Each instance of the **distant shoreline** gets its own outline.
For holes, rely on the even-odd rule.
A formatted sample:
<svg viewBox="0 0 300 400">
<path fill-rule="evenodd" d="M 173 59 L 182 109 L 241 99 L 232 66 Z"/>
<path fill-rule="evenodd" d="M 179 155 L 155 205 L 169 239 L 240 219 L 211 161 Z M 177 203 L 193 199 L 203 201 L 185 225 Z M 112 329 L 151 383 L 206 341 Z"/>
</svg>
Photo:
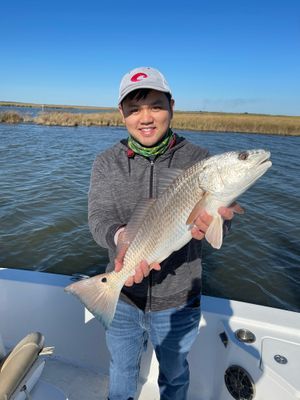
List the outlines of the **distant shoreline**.
<svg viewBox="0 0 300 400">
<path fill-rule="evenodd" d="M 62 109 L 95 110 L 105 110 L 118 111 L 118 107 L 90 106 L 71 105 L 53 104 L 29 103 L 24 102 L 4 101 L 0 101 L 0 113 L 2 106 L 9 107 L 19 107 L 47 109 Z M 198 110 L 200 111 L 179 110 L 175 110 L 175 113 L 192 114 L 210 114 L 215 115 L 213 114 L 224 115 L 239 115 L 262 116 L 274 117 L 295 118 L 300 118 L 300 116 L 295 116 L 278 114 L 272 114 L 250 113 L 247 112 L 241 113 L 222 112 L 216 111 L 206 111 Z"/>
<path fill-rule="evenodd" d="M 197 131 L 224 132 L 267 134 L 290 136 L 300 136 L 300 116 L 281 116 L 258 114 L 250 114 L 246 113 L 242 114 L 194 111 L 175 111 L 172 122 L 172 128 L 177 129 Z M 52 126 L 67 126 L 71 127 L 80 126 L 124 126 L 121 116 L 116 108 L 101 107 L 50 105 L 45 105 L 30 103 L 8 102 L 0 101 L 0 119 L 0 123 L 31 123 Z M 22 107 L 28 107 L 41 109 L 37 116 L 32 116 L 18 111 L 9 110 L 5 110 L 5 107 L 20 107 L 20 111 Z M 80 113 L 64 112 L 69 109 L 86 110 L 95 111 L 90 113 Z M 1 110 L 3 105 L 4 112 Z"/>
<path fill-rule="evenodd" d="M 86 106 L 70 105 L 62 105 L 50 104 L 28 103 L 22 102 L 4 101 L 0 101 L 0 107 L 4 106 L 9 107 L 19 107 L 49 109 L 67 109 L 98 110 L 117 110 L 117 108 L 111 107 Z"/>
</svg>

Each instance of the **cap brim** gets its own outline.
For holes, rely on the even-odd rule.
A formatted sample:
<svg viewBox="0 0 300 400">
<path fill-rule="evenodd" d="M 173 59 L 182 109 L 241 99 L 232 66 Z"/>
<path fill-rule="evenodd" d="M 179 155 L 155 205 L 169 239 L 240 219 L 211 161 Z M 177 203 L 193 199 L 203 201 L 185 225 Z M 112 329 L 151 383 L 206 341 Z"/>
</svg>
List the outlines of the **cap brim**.
<svg viewBox="0 0 300 400">
<path fill-rule="evenodd" d="M 163 87 L 160 87 L 157 85 L 149 83 L 148 84 L 142 83 L 141 84 L 137 83 L 135 84 L 130 86 L 130 88 L 122 93 L 122 94 L 119 98 L 118 102 L 119 106 L 120 104 L 125 98 L 128 94 L 138 89 L 150 89 L 160 91 L 166 93 L 170 93 L 171 97 L 172 96 L 171 91 Z"/>
</svg>

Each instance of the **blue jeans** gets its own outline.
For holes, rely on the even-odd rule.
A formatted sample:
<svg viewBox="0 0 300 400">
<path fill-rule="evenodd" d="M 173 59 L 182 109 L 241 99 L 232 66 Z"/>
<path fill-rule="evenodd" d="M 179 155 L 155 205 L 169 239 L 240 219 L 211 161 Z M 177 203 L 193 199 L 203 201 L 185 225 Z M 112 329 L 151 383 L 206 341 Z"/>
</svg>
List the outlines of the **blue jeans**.
<svg viewBox="0 0 300 400">
<path fill-rule="evenodd" d="M 122 301 L 118 302 L 116 313 L 111 325 L 106 333 L 107 345 L 111 355 L 110 370 L 109 400 L 126 400 L 133 399 L 136 393 L 139 375 L 141 356 L 146 347 L 149 337 L 152 343 L 159 363 L 159 371 L 158 382 L 161 400 L 186 400 L 189 383 L 189 366 L 186 358 L 198 334 L 200 318 L 200 303 L 198 298 L 189 304 L 181 307 L 154 312 L 145 312 Z"/>
</svg>

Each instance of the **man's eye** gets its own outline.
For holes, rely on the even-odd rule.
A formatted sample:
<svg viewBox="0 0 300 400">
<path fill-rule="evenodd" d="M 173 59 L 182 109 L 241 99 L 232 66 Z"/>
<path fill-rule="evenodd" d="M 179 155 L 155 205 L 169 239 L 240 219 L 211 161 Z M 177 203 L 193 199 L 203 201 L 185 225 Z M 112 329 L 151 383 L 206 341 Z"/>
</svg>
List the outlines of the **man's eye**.
<svg viewBox="0 0 300 400">
<path fill-rule="evenodd" d="M 155 111 L 157 111 L 161 110 L 161 106 L 154 106 L 151 108 Z"/>
</svg>

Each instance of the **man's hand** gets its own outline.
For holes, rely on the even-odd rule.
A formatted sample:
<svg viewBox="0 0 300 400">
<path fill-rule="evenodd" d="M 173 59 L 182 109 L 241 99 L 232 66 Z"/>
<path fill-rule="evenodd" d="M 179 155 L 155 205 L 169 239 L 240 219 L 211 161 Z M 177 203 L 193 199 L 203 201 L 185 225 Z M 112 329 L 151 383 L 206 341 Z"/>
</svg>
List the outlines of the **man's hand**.
<svg viewBox="0 0 300 400">
<path fill-rule="evenodd" d="M 191 231 L 192 236 L 194 239 L 201 240 L 205 237 L 205 234 L 213 218 L 206 211 L 202 211 L 198 216 L 194 222 L 194 226 Z M 219 214 L 223 217 L 224 220 L 230 220 L 234 217 L 234 213 L 242 214 L 245 212 L 244 211 L 237 203 L 233 203 L 231 206 L 227 207 L 220 207 L 218 210 Z"/>
<path fill-rule="evenodd" d="M 144 278 L 147 277 L 152 269 L 159 271 L 161 269 L 160 264 L 156 263 L 154 263 L 150 265 L 144 260 L 143 259 L 137 266 L 135 270 L 135 274 L 127 279 L 125 283 L 125 286 L 129 287 L 136 283 L 136 284 L 141 283 Z M 124 259 L 128 246 L 123 245 L 125 246 L 122 246 L 116 257 L 115 262 L 115 272 L 119 272 L 122 268 Z M 122 238 L 122 231 L 119 236 L 118 241 L 123 239 Z"/>
</svg>

